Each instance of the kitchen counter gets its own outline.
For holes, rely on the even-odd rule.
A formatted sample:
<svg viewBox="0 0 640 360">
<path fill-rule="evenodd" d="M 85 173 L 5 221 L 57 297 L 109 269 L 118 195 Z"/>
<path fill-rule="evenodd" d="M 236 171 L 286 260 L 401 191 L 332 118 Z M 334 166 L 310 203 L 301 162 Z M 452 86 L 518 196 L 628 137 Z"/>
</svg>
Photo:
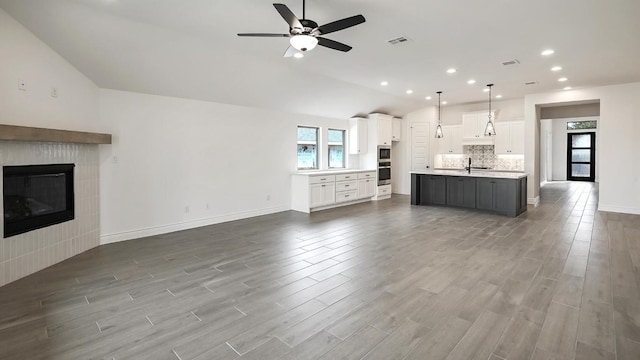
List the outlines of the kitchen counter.
<svg viewBox="0 0 640 360">
<path fill-rule="evenodd" d="M 307 175 L 311 176 L 316 175 L 322 176 L 323 175 L 334 175 L 350 173 L 374 172 L 378 171 L 375 169 L 338 169 L 336 170 L 315 170 L 297 171 L 292 174 L 297 175 Z"/>
<path fill-rule="evenodd" d="M 470 174 L 467 170 L 457 169 L 428 169 L 426 170 L 416 171 L 412 171 L 411 174 L 434 175 L 459 176 L 469 177 L 484 178 L 511 179 L 519 179 L 528 177 L 527 173 L 519 172 L 493 171 L 491 170 L 476 170 L 472 169 Z"/>
<path fill-rule="evenodd" d="M 527 210 L 527 174 L 489 171 L 483 170 L 472 170 L 470 174 L 463 170 L 427 170 L 411 172 L 411 205 L 432 205 L 474 209 L 515 217 Z"/>
</svg>

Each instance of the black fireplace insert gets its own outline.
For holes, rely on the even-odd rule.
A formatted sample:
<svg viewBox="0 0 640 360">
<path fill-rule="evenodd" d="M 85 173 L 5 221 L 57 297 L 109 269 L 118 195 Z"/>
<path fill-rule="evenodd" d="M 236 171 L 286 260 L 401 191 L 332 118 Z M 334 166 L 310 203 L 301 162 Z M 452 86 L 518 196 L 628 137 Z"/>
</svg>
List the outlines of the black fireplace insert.
<svg viewBox="0 0 640 360">
<path fill-rule="evenodd" d="M 3 166 L 3 188 L 4 238 L 71 220 L 75 218 L 74 203 L 74 164 L 55 164 L 51 165 Z"/>
</svg>

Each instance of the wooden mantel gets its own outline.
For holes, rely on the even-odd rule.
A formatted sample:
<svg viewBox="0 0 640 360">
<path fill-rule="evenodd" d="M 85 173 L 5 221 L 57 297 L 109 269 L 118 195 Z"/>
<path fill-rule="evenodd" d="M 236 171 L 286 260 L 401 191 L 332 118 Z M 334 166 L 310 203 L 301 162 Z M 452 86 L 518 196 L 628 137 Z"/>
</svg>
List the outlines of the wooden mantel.
<svg viewBox="0 0 640 360">
<path fill-rule="evenodd" d="M 44 142 L 76 143 L 85 144 L 112 144 L 112 134 L 107 134 L 95 133 L 53 129 L 29 127 L 10 125 L 0 125 L 0 140 L 17 141 Z"/>
</svg>

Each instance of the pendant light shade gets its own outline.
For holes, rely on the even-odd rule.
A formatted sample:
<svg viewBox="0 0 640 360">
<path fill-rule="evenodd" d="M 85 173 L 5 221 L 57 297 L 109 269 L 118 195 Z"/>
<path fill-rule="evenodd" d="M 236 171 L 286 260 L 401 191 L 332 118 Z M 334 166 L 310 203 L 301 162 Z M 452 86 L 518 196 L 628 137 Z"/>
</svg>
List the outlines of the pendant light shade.
<svg viewBox="0 0 640 360">
<path fill-rule="evenodd" d="M 442 91 L 437 91 L 438 97 L 438 124 L 436 128 L 435 137 L 436 138 L 443 138 L 443 132 L 441 124 L 441 97 Z"/>
<path fill-rule="evenodd" d="M 488 84 L 487 86 L 489 89 L 489 110 L 488 121 L 485 129 L 484 136 L 494 136 L 496 135 L 494 123 L 493 123 L 491 114 L 492 110 L 491 104 L 492 98 L 492 93 L 491 89 L 494 84 Z"/>
</svg>

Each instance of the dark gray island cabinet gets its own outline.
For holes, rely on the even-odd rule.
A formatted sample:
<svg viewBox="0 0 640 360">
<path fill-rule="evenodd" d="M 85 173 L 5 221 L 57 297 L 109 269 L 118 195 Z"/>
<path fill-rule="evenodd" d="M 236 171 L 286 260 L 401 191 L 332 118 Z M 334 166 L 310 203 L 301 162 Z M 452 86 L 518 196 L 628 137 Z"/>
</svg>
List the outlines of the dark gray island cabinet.
<svg viewBox="0 0 640 360">
<path fill-rule="evenodd" d="M 436 170 L 428 173 L 415 172 L 411 174 L 411 205 L 432 205 L 447 206 L 482 210 L 504 215 L 515 217 L 527 210 L 527 178 L 525 174 L 503 173 L 492 173 L 470 174 L 452 171 L 440 171 Z"/>
</svg>

